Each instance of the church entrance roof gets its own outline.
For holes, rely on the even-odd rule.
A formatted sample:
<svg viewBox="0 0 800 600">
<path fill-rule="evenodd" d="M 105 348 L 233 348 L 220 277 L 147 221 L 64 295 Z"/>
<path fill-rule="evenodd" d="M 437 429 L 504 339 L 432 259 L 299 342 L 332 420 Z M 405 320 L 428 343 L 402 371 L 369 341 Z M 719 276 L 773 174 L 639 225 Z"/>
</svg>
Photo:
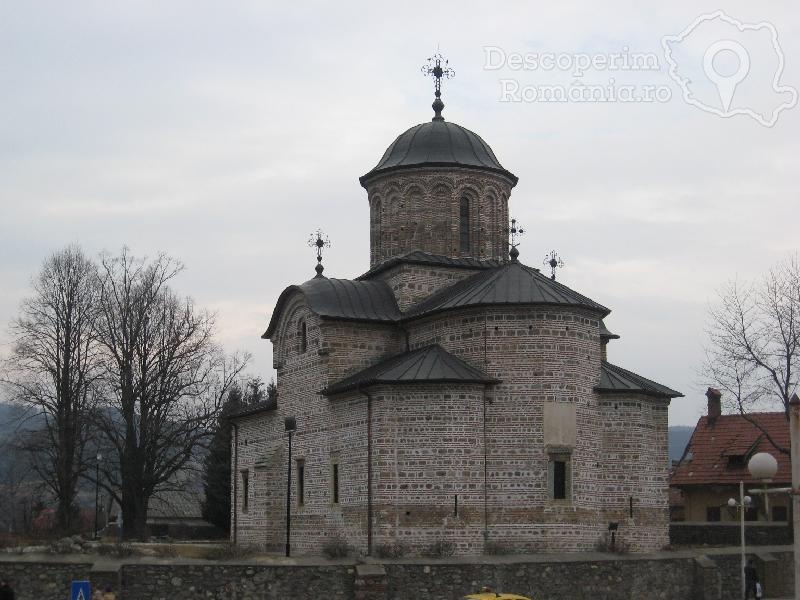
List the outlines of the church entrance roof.
<svg viewBox="0 0 800 600">
<path fill-rule="evenodd" d="M 382 361 L 357 373 L 328 386 L 321 393 L 327 396 L 380 384 L 460 383 L 492 384 L 500 381 L 488 376 L 480 370 L 469 365 L 459 358 L 451 354 L 438 345 L 430 345 L 417 350 L 406 352 Z"/>
</svg>

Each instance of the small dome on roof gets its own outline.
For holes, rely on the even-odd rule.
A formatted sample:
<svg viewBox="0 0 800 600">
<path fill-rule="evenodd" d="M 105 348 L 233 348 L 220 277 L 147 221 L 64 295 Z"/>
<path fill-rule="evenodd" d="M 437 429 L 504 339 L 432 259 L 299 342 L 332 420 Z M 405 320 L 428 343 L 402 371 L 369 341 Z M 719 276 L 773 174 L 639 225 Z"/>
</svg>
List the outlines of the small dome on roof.
<svg viewBox="0 0 800 600">
<path fill-rule="evenodd" d="M 419 167 L 448 167 L 453 166 L 492 171 L 509 178 L 514 186 L 519 179 L 500 164 L 490 146 L 477 134 L 457 124 L 447 122 L 440 118 L 414 126 L 403 133 L 389 146 L 377 165 L 369 172 L 360 178 L 361 184 L 378 175 L 396 170 Z"/>
</svg>

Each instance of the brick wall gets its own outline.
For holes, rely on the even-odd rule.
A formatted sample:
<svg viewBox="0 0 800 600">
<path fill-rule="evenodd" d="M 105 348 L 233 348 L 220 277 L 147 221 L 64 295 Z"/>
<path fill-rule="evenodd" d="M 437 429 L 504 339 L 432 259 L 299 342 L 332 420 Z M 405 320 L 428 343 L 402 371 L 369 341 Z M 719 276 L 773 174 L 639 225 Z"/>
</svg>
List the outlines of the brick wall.
<svg viewBox="0 0 800 600">
<path fill-rule="evenodd" d="M 389 258 L 415 250 L 448 256 L 468 256 L 485 259 L 492 258 L 502 259 L 507 256 L 508 202 L 512 185 L 511 181 L 502 176 L 488 172 L 482 173 L 473 169 L 438 168 L 404 170 L 373 179 L 366 185 L 370 209 L 370 265 L 373 266 Z M 459 230 L 460 199 L 465 197 L 470 199 L 470 248 L 463 252 L 460 247 Z"/>
<path fill-rule="evenodd" d="M 411 306 L 420 302 L 435 293 L 480 271 L 476 269 L 450 268 L 442 266 L 430 266 L 410 264 L 400 264 L 381 273 L 378 278 L 385 280 L 392 290 L 401 310 L 405 311 Z"/>
<path fill-rule="evenodd" d="M 329 399 L 317 393 L 325 386 L 395 353 L 435 343 L 502 382 L 484 392 L 483 386 L 431 385 L 372 389 L 373 546 L 400 541 L 419 554 L 441 539 L 455 544 L 458 553 L 481 553 L 485 539 L 528 551 L 591 550 L 608 543 L 608 524 L 618 523 L 617 542 L 634 551 L 655 550 L 667 545 L 667 402 L 644 396 L 600 396 L 593 390 L 599 381 L 601 354 L 598 314 L 574 307 L 479 307 L 424 317 L 407 323 L 404 329 L 391 325 L 324 320 L 309 312 L 300 293 L 287 303 L 274 337 L 279 393 L 278 410 L 241 422 L 239 469 L 249 469 L 252 497 L 248 513 L 238 516 L 237 540 L 280 548 L 285 541 L 286 438 L 282 419 L 289 414 L 298 418 L 292 468 L 304 460 L 305 478 L 304 503 L 293 497 L 292 546 L 299 553 L 319 554 L 326 540 L 340 535 L 364 553 L 367 545 L 367 398 L 360 392 Z M 435 288 L 455 281 L 462 273 L 406 266 L 387 272 L 399 296 L 409 302 Z M 564 448 L 545 444 L 543 407 L 547 403 L 574 406 L 574 441 Z M 567 456 L 570 492 L 566 500 L 551 499 L 550 464 L 554 451 Z M 340 503 L 331 502 L 332 463 L 339 464 Z M 306 324 L 308 347 L 302 353 L 297 338 L 301 318 Z"/>
<path fill-rule="evenodd" d="M 195 600 L 200 597 L 221 600 L 262 600 L 266 598 L 329 598 L 333 600 L 349 600 L 355 597 L 372 600 L 398 600 L 410 598 L 460 598 L 487 585 L 496 591 L 518 593 L 540 600 L 637 600 L 655 598 L 662 600 L 725 600 L 739 597 L 739 556 L 728 549 L 701 555 L 686 553 L 638 558 L 630 556 L 595 556 L 591 558 L 538 555 L 534 557 L 495 557 L 477 562 L 432 559 L 387 561 L 380 565 L 355 565 L 353 561 L 323 562 L 300 565 L 281 565 L 256 562 L 234 563 L 168 560 L 121 563 L 104 559 L 102 564 L 116 572 L 112 587 L 119 600 Z M 13 581 L 18 600 L 62 600 L 68 597 L 71 580 L 90 580 L 94 586 L 109 584 L 105 579 L 99 584 L 98 574 L 108 574 L 92 565 L 94 558 L 81 556 L 79 562 L 61 558 L 14 557 L 0 555 L 0 575 Z M 752 555 L 765 587 L 766 597 L 789 597 L 792 593 L 792 552 L 785 550 Z"/>
</svg>

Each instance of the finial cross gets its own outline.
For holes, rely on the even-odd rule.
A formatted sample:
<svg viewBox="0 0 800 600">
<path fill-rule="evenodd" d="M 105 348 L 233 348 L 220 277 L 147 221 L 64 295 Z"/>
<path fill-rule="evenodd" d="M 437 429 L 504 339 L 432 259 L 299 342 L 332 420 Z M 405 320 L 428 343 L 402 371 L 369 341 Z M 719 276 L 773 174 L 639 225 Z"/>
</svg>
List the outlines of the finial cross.
<svg viewBox="0 0 800 600">
<path fill-rule="evenodd" d="M 512 261 L 516 262 L 520 252 L 517 249 L 520 243 L 518 238 L 523 235 L 524 235 L 525 231 L 522 227 L 518 226 L 517 220 L 513 217 L 510 222 L 510 226 L 507 230 L 509 234 L 509 248 L 510 246 L 509 254 Z"/>
<path fill-rule="evenodd" d="M 421 68 L 423 75 L 435 77 L 435 99 L 432 106 L 435 112 L 434 120 L 439 121 L 444 120 L 441 115 L 444 105 L 441 99 L 441 81 L 444 77 L 448 79 L 455 77 L 455 71 L 449 67 L 449 61 L 441 54 L 437 48 L 436 54 L 428 58 L 426 63 Z"/>
<path fill-rule="evenodd" d="M 549 254 L 545 255 L 543 264 L 551 268 L 551 279 L 554 280 L 556 279 L 556 269 L 563 268 L 565 264 L 558 254 L 553 249 Z"/>
<path fill-rule="evenodd" d="M 449 60 L 444 57 L 438 50 L 433 56 L 428 58 L 426 63 L 421 69 L 423 74 L 427 76 L 431 76 L 435 78 L 435 95 L 437 98 L 441 96 L 441 79 L 445 78 L 449 79 L 455 76 L 455 71 L 449 67 Z"/>
<path fill-rule="evenodd" d="M 308 241 L 308 247 L 316 247 L 317 259 L 317 263 L 315 270 L 317 274 L 316 277 L 322 277 L 322 273 L 324 269 L 322 265 L 322 260 L 323 248 L 329 248 L 331 245 L 328 236 L 323 233 L 321 229 L 317 229 L 316 233 L 311 234 Z"/>
</svg>

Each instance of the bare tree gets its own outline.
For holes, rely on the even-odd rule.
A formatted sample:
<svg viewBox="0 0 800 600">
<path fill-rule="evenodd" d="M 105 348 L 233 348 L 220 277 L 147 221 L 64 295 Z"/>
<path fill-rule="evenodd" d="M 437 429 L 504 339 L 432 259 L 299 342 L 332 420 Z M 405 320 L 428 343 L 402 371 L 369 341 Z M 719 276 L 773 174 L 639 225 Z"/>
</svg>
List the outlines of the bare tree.
<svg viewBox="0 0 800 600">
<path fill-rule="evenodd" d="M 63 530 L 69 530 L 74 526 L 75 504 L 78 481 L 85 467 L 83 460 L 88 434 L 86 414 L 92 409 L 94 384 L 99 373 L 97 347 L 93 333 L 93 326 L 96 290 L 94 286 L 95 266 L 77 246 L 71 246 L 53 254 L 44 262 L 40 272 L 33 280 L 33 295 L 22 302 L 19 316 L 11 324 L 12 352 L 1 380 L 10 390 L 12 399 L 27 406 L 40 430 L 28 437 L 27 448 L 33 456 L 32 466 L 57 499 L 57 526 Z"/>
<path fill-rule="evenodd" d="M 123 536 L 142 539 L 146 534 L 146 522 L 149 500 L 156 492 L 169 490 L 185 467 L 193 462 L 196 449 L 207 444 L 226 391 L 246 365 L 248 357 L 226 358 L 213 341 L 214 317 L 206 311 L 196 309 L 191 299 L 179 299 L 167 285 L 183 268 L 164 254 L 150 261 L 134 258 L 124 248 L 118 257 L 102 257 L 98 275 L 99 314 L 96 324 L 96 334 L 106 353 L 105 372 L 108 389 L 108 408 L 97 413 L 98 428 L 111 455 L 103 464 L 102 484 L 122 506 Z"/>
<path fill-rule="evenodd" d="M 13 436 L 0 444 L 0 530 L 15 534 L 23 534 L 31 531 L 34 515 L 34 508 L 41 500 L 45 492 L 42 482 L 32 473 L 29 452 L 20 449 Z"/>
<path fill-rule="evenodd" d="M 789 449 L 777 443 L 750 415 L 756 411 L 779 406 L 788 418 L 790 398 L 797 391 L 800 366 L 800 262 L 795 254 L 769 270 L 759 281 L 743 284 L 731 282 L 720 291 L 720 303 L 710 309 L 709 343 L 706 352 L 705 374 L 732 399 L 735 409 L 763 432 L 777 450 L 788 454 Z"/>
</svg>

